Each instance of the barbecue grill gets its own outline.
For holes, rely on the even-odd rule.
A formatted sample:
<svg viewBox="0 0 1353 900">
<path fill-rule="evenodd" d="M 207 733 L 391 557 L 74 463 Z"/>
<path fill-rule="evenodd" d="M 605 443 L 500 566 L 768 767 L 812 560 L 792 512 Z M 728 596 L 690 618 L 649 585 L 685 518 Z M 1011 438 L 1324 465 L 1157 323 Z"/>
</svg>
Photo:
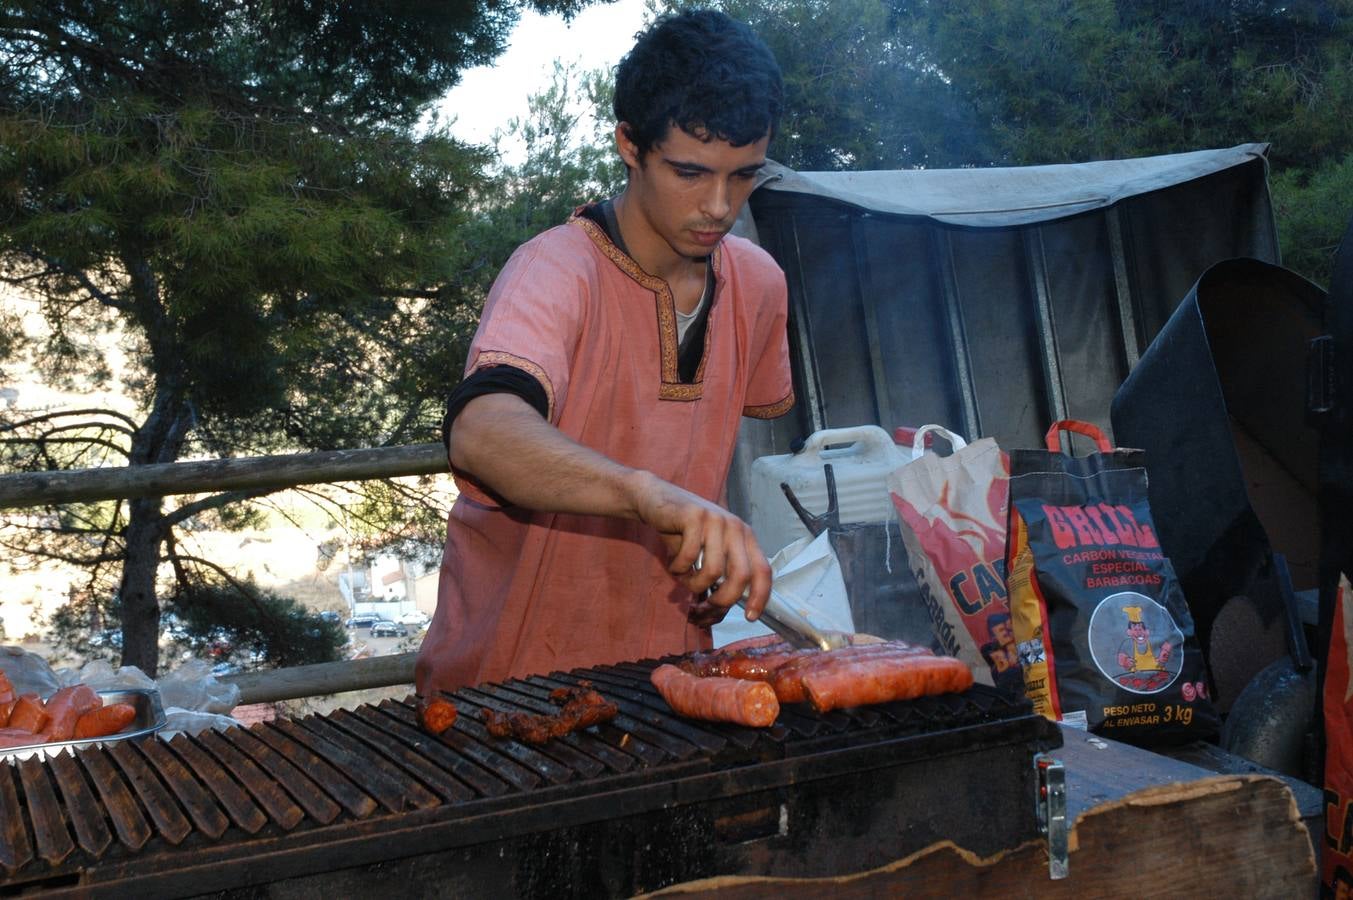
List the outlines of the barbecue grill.
<svg viewBox="0 0 1353 900">
<path fill-rule="evenodd" d="M 649 683 L 650 660 L 482 685 L 452 694 L 462 716 L 438 739 L 420 731 L 412 699 L 189 736 L 121 742 L 0 766 L 0 894 L 36 890 L 170 896 L 352 896 L 368 891 L 484 896 L 624 896 L 716 874 L 823 876 L 873 868 L 946 838 L 984 856 L 1037 838 L 1033 754 L 1061 745 L 1060 733 L 1027 705 L 979 685 L 964 693 L 823 714 L 788 705 L 770 729 L 689 721 L 673 714 Z M 479 719 L 482 710 L 551 712 L 550 689 L 589 681 L 621 710 L 613 722 L 536 747 L 488 736 Z"/>
</svg>

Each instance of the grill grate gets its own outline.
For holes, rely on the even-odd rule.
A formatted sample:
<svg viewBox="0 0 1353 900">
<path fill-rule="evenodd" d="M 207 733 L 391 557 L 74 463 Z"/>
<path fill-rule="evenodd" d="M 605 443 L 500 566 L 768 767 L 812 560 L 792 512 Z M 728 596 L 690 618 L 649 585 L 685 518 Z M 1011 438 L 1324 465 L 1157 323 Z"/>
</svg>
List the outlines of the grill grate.
<svg viewBox="0 0 1353 900">
<path fill-rule="evenodd" d="M 172 853 L 183 867 L 209 849 L 338 828 L 344 825 L 435 810 L 450 814 L 487 814 L 542 802 L 546 793 L 605 789 L 610 781 L 658 783 L 695 761 L 712 770 L 1029 716 L 1029 707 L 979 685 L 966 693 L 818 715 L 806 707 L 785 707 L 775 725 L 762 730 L 676 718 L 648 681 L 657 661 L 643 661 L 477 686 L 451 694 L 461 713 L 452 729 L 438 739 L 421 732 L 411 699 L 197 735 L 118 743 L 0 767 L 0 860 L 6 887 L 108 869 L 125 874 Z M 537 746 L 489 737 L 481 722 L 482 710 L 550 712 L 549 691 L 588 680 L 621 710 L 614 721 Z"/>
</svg>

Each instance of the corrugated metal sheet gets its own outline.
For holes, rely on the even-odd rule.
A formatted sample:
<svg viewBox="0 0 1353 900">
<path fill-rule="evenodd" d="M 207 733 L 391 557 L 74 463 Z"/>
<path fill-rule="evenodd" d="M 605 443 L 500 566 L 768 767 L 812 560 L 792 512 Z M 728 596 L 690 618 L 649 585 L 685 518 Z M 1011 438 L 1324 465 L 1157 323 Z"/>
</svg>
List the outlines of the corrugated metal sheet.
<svg viewBox="0 0 1353 900">
<path fill-rule="evenodd" d="M 822 180 L 785 178 L 756 190 L 750 202 L 756 237 L 785 270 L 789 287 L 791 343 L 798 407 L 779 421 L 745 424 L 729 487 L 732 508 L 746 514 L 745 479 L 752 458 L 788 451 L 793 441 L 821 428 L 873 423 L 886 428 L 937 422 L 972 438 L 993 435 L 1004 448 L 1040 446 L 1048 424 L 1062 417 L 1086 419 L 1111 432 L 1109 409 L 1114 393 L 1178 304 L 1206 268 L 1226 258 L 1249 257 L 1276 263 L 1279 256 L 1261 144 L 1191 156 L 1187 165 L 1135 165 L 1124 169 L 1134 180 L 1117 191 L 1102 182 L 1115 169 L 1100 162 L 1093 180 L 1076 166 L 1044 167 L 1003 200 L 1031 205 L 1040 185 L 1054 197 L 1095 180 L 1114 201 L 1024 223 L 973 228 L 927 214 L 890 213 L 822 192 Z M 961 171 L 942 176 L 949 193 L 961 194 L 966 180 L 977 190 L 992 174 Z M 880 208 L 897 209 L 898 195 L 875 185 Z M 794 185 L 812 184 L 811 193 L 793 190 Z M 1074 187 L 1058 188 L 1058 177 Z"/>
</svg>

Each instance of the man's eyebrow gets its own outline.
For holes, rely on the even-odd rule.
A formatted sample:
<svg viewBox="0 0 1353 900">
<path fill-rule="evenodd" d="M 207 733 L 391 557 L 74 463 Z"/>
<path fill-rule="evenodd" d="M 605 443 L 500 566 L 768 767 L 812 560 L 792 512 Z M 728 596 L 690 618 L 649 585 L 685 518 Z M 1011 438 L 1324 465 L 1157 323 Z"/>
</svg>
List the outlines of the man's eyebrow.
<svg viewBox="0 0 1353 900">
<path fill-rule="evenodd" d="M 675 168 L 687 171 L 708 173 L 713 172 L 711 168 L 697 163 L 684 161 L 663 157 L 665 163 Z M 764 167 L 765 159 L 736 169 L 735 173 L 753 173 Z"/>
<path fill-rule="evenodd" d="M 708 172 L 713 172 L 711 168 L 697 163 L 678 160 L 666 157 L 662 160 L 672 167 L 689 171 Z"/>
</svg>

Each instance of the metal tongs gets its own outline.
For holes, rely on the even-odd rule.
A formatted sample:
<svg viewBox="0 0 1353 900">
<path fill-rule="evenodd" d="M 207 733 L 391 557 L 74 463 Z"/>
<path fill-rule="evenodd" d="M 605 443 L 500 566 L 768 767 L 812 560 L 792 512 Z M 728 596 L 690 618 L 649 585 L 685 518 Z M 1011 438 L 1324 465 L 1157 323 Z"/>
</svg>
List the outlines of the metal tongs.
<svg viewBox="0 0 1353 900">
<path fill-rule="evenodd" d="M 757 621 L 762 623 L 792 646 L 803 648 L 814 648 L 826 651 L 849 645 L 850 641 L 846 635 L 836 632 L 829 633 L 821 631 L 804 617 L 794 611 L 776 591 L 772 585 L 767 602 Z M 734 602 L 745 611 L 746 592 Z M 703 551 L 700 552 L 694 568 L 699 569 L 703 562 Z M 717 588 L 717 584 L 706 592 L 706 596 Z"/>
<path fill-rule="evenodd" d="M 772 586 L 768 600 L 757 622 L 761 622 L 791 645 L 796 647 L 832 650 L 849 644 L 847 637 L 837 632 L 827 633 L 821 631 L 804 617 L 793 611 Z M 745 609 L 746 593 L 735 602 Z"/>
</svg>

